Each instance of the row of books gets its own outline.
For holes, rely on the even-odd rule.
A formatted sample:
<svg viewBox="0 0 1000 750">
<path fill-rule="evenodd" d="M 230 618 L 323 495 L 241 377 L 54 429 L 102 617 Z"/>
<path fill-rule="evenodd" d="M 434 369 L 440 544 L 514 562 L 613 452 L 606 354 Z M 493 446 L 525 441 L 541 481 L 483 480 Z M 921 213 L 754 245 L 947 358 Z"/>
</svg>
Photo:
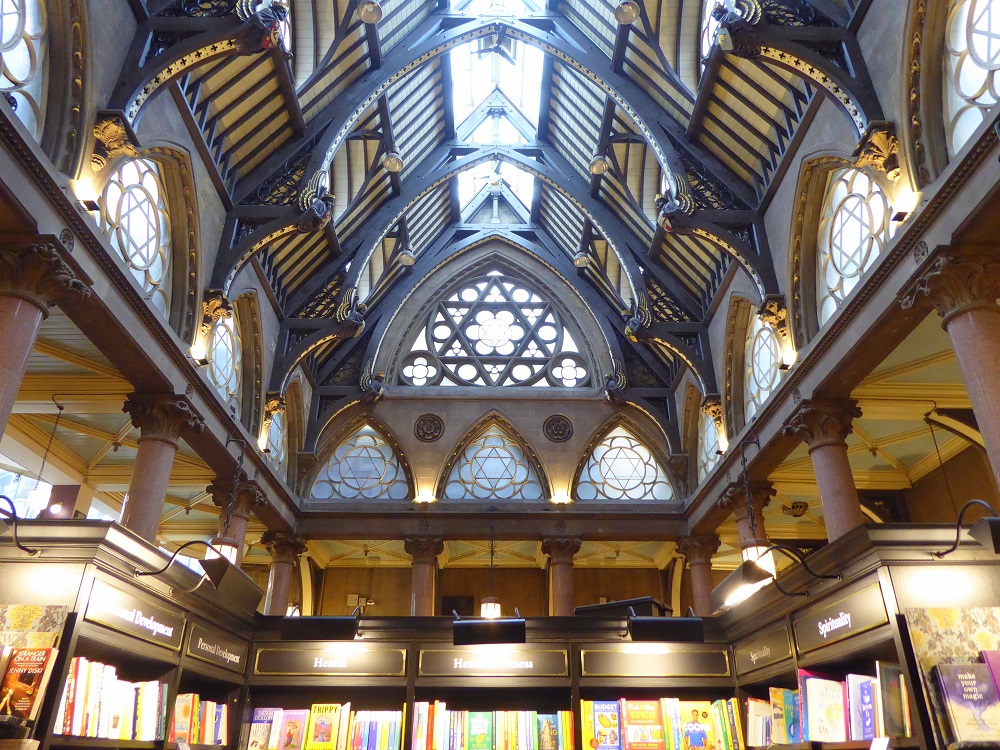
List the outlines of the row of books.
<svg viewBox="0 0 1000 750">
<path fill-rule="evenodd" d="M 937 664 L 933 670 L 937 688 L 947 716 L 947 728 L 951 730 L 952 741 L 956 743 L 1000 743 L 1000 651 L 980 651 L 980 662 L 968 664 Z"/>
<path fill-rule="evenodd" d="M 7 715 L 30 721 L 35 721 L 57 656 L 57 650 L 53 648 L 15 648 L 8 646 L 0 646 L 0 715 Z"/>
<path fill-rule="evenodd" d="M 352 711 L 350 702 L 342 704 L 313 704 L 310 710 L 292 710 L 265 707 L 254 709 L 248 736 L 247 750 L 401 750 L 403 734 L 403 711 Z"/>
<path fill-rule="evenodd" d="M 228 745 L 229 739 L 228 725 L 229 721 L 228 704 L 202 700 L 199 695 L 191 693 L 177 695 L 168 733 L 168 741 L 196 744 Z"/>
<path fill-rule="evenodd" d="M 160 681 L 131 682 L 117 678 L 116 667 L 82 657 L 73 657 L 69 673 L 59 704 L 54 729 L 56 734 L 117 740 L 159 741 L 165 738 L 167 713 L 169 706 L 167 698 L 168 686 Z"/>
<path fill-rule="evenodd" d="M 676 698 L 665 697 L 660 699 L 642 700 L 596 701 L 580 700 L 583 750 L 687 750 L 691 748 L 710 748 L 714 750 L 745 750 L 744 731 L 736 698 L 712 701 L 683 701 Z"/>
<path fill-rule="evenodd" d="M 573 717 L 571 710 L 550 713 L 524 710 L 469 711 L 448 709 L 445 701 L 415 702 L 414 707 L 412 750 L 574 750 Z"/>
</svg>

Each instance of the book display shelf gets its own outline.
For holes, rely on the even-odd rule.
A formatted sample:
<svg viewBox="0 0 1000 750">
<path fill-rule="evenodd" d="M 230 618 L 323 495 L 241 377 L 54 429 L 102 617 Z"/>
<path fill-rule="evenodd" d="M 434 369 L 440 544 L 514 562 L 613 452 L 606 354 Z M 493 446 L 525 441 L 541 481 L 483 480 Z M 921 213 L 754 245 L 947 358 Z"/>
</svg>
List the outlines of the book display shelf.
<svg viewBox="0 0 1000 750">
<path fill-rule="evenodd" d="M 945 665 L 978 663 L 981 651 L 1000 651 L 1000 565 L 993 555 L 967 545 L 944 561 L 930 554 L 949 545 L 954 531 L 944 527 L 882 526 L 859 529 L 810 556 L 810 567 L 821 573 L 841 572 L 840 580 L 815 580 L 797 565 L 778 578 L 783 589 L 808 596 L 789 596 L 770 586 L 717 617 L 705 619 L 705 643 L 632 643 L 623 618 L 529 618 L 526 644 L 454 647 L 451 618 L 363 618 L 354 640 L 333 640 L 337 618 L 269 618 L 218 603 L 197 574 L 177 564 L 161 576 L 136 578 L 134 572 L 162 568 L 166 556 L 112 523 L 78 522 L 24 523 L 18 536 L 43 552 L 35 559 L 0 541 L 0 607 L 30 604 L 40 608 L 48 630 L 54 656 L 51 678 L 28 730 L 41 749 L 66 748 L 145 750 L 523 750 L 745 750 L 755 748 L 854 750 L 873 746 L 872 739 L 851 739 L 852 734 L 887 735 L 882 747 L 947 749 L 992 716 L 985 705 L 959 704 L 941 688 Z M 949 722 L 960 720 L 973 728 L 955 730 Z M 984 666 L 958 670 L 985 674 Z"/>
</svg>

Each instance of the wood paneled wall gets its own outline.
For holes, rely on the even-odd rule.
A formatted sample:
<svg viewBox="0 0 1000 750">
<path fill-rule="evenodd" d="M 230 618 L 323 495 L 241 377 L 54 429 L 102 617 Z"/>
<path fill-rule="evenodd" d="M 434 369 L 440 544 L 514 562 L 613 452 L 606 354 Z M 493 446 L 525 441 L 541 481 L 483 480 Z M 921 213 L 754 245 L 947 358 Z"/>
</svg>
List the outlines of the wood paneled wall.
<svg viewBox="0 0 1000 750">
<path fill-rule="evenodd" d="M 913 487 L 903 492 L 911 521 L 918 523 L 955 523 L 959 510 L 966 501 L 975 498 L 984 500 L 996 508 L 1000 499 L 987 457 L 983 451 L 975 447 L 969 447 L 914 483 Z M 971 508 L 965 517 L 965 522 L 969 523 L 988 513 L 977 508 Z"/>
</svg>

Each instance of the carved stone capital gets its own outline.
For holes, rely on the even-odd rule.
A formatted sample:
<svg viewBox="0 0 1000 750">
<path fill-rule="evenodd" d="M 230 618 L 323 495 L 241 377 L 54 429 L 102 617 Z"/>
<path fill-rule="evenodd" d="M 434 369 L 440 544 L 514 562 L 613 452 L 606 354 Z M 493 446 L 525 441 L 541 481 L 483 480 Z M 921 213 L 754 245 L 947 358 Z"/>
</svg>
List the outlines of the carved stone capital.
<svg viewBox="0 0 1000 750">
<path fill-rule="evenodd" d="M 946 328 L 949 322 L 955 315 L 979 308 L 994 307 L 1000 294 L 1000 263 L 995 256 L 982 253 L 963 255 L 941 255 L 934 260 L 928 270 L 899 302 L 904 309 L 911 308 L 919 297 L 926 296 L 942 318 L 942 326 Z"/>
<path fill-rule="evenodd" d="M 410 537 L 404 539 L 404 551 L 411 556 L 414 564 L 431 564 L 436 563 L 436 559 L 444 550 L 444 546 L 442 538 L 438 537 Z"/>
<path fill-rule="evenodd" d="M 36 242 L 30 238 L 8 244 L 0 244 L 0 294 L 22 298 L 36 305 L 47 315 L 48 308 L 71 297 L 86 299 L 91 293 L 90 288 L 77 278 L 72 270 L 62 259 L 54 242 L 46 242 L 40 236 Z"/>
<path fill-rule="evenodd" d="M 748 488 L 747 483 L 740 481 L 729 483 L 723 491 L 718 502 L 718 507 L 722 509 L 732 511 L 737 521 L 748 519 L 752 509 L 755 519 L 759 521 L 762 517 L 762 512 L 776 493 L 771 482 L 761 481 L 751 481 Z"/>
<path fill-rule="evenodd" d="M 782 295 L 768 295 L 757 313 L 762 322 L 771 328 L 784 347 L 790 340 L 790 330 L 788 324 L 788 310 Z"/>
<path fill-rule="evenodd" d="M 701 405 L 701 410 L 713 420 L 720 435 L 725 434 L 723 417 L 724 411 L 721 398 L 717 395 L 710 395 L 705 397 Z"/>
<path fill-rule="evenodd" d="M 580 548 L 582 541 L 579 537 L 545 537 L 542 541 L 541 549 L 544 554 L 549 557 L 551 562 L 557 564 L 572 564 L 573 558 Z"/>
<path fill-rule="evenodd" d="M 154 439 L 168 442 L 176 446 L 178 440 L 184 432 L 202 433 L 205 429 L 205 424 L 201 417 L 195 412 L 190 403 L 184 396 L 134 393 L 124 402 L 123 411 L 131 416 L 132 424 L 141 430 L 140 441 L 146 439 Z"/>
<path fill-rule="evenodd" d="M 272 565 L 276 563 L 294 564 L 296 560 L 307 548 L 303 537 L 295 534 L 270 530 L 262 535 L 261 542 L 271 555 L 272 559 Z"/>
<path fill-rule="evenodd" d="M 273 391 L 268 391 L 265 397 L 264 410 L 266 417 L 270 417 L 277 413 L 286 411 L 286 404 L 284 398 L 279 392 Z"/>
<path fill-rule="evenodd" d="M 231 481 L 217 479 L 205 489 L 211 495 L 213 503 L 224 511 L 230 512 L 233 517 L 249 519 L 254 509 L 266 505 L 266 498 L 260 487 L 254 482 L 242 482 L 235 484 Z"/>
<path fill-rule="evenodd" d="M 683 536 L 677 543 L 677 549 L 687 560 L 689 565 L 710 564 L 713 557 L 720 545 L 720 538 L 715 534 Z"/>
<path fill-rule="evenodd" d="M 852 420 L 861 416 L 861 412 L 854 399 L 817 399 L 802 401 L 783 428 L 783 434 L 787 436 L 800 437 L 807 445 L 810 453 L 817 448 L 832 445 L 846 445 L 846 437 L 852 432 Z"/>
<path fill-rule="evenodd" d="M 216 321 L 232 317 L 232 305 L 221 290 L 215 289 L 209 289 L 204 292 L 202 304 L 202 311 L 201 330 L 204 335 L 207 335 Z"/>
<path fill-rule="evenodd" d="M 895 123 L 884 121 L 872 121 L 854 152 L 855 165 L 858 169 L 868 167 L 885 174 L 891 181 L 896 181 L 900 177 L 899 152 L 899 145 L 897 140 Z"/>
<path fill-rule="evenodd" d="M 100 111 L 97 116 L 93 130 L 95 141 L 91 159 L 91 166 L 96 171 L 100 171 L 113 159 L 120 156 L 136 157 L 139 153 L 138 146 L 138 140 L 128 121 L 121 112 L 107 111 Z"/>
</svg>

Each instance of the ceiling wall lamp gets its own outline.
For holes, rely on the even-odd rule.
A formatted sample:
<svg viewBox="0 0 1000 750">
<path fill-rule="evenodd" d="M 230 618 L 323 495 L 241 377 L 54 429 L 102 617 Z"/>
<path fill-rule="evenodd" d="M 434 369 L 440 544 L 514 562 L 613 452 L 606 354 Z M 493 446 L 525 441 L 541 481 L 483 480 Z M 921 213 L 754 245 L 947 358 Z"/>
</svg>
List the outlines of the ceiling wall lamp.
<svg viewBox="0 0 1000 750">
<path fill-rule="evenodd" d="M 616 21 L 621 25 L 629 25 L 633 23 L 639 18 L 640 12 L 638 4 L 632 0 L 624 0 L 616 6 L 614 13 Z"/>
<path fill-rule="evenodd" d="M 358 11 L 358 16 L 363 23 L 368 24 L 376 24 L 383 18 L 383 10 L 380 4 L 377 0 L 368 0 L 359 4 Z"/>
<path fill-rule="evenodd" d="M 401 265 L 408 267 L 414 265 L 416 258 L 412 247 L 407 243 L 403 243 L 400 248 L 398 256 L 398 259 Z"/>
<path fill-rule="evenodd" d="M 791 592 L 781 587 L 771 573 L 753 559 L 745 561 L 711 592 L 711 604 L 713 613 L 717 613 L 735 606 L 753 595 L 764 583 L 773 581 L 777 589 L 786 596 L 808 596 L 810 592 Z M 758 557 L 766 557 L 771 551 L 778 551 L 800 564 L 805 571 L 813 578 L 827 580 L 842 580 L 839 573 L 830 575 L 817 573 L 810 567 L 801 551 L 785 545 L 772 545 L 766 548 L 754 548 L 760 551 Z"/>
<path fill-rule="evenodd" d="M 934 557 L 940 559 L 957 550 L 960 544 L 962 529 L 962 522 L 968 509 L 975 505 L 988 509 L 992 515 L 982 517 L 971 526 L 968 531 L 969 536 L 985 549 L 995 554 L 1000 552 L 1000 518 L 994 508 L 983 500 L 977 499 L 971 499 L 963 505 L 959 512 L 956 527 L 956 538 L 954 544 L 945 551 L 932 553 Z"/>
<path fill-rule="evenodd" d="M 588 170 L 592 175 L 598 176 L 603 174 L 610 169 L 610 164 L 606 156 L 602 154 L 596 154 L 589 163 Z"/>
<path fill-rule="evenodd" d="M 577 252 L 573 258 L 573 265 L 578 268 L 587 268 L 590 264 L 590 256 L 586 252 L 581 250 L 582 251 Z"/>
<path fill-rule="evenodd" d="M 383 161 L 383 165 L 388 172 L 393 173 L 397 173 L 401 172 L 405 165 L 404 161 L 399 153 L 395 151 L 391 151 L 386 153 Z M 381 10 L 379 15 L 381 18 Z"/>
</svg>

